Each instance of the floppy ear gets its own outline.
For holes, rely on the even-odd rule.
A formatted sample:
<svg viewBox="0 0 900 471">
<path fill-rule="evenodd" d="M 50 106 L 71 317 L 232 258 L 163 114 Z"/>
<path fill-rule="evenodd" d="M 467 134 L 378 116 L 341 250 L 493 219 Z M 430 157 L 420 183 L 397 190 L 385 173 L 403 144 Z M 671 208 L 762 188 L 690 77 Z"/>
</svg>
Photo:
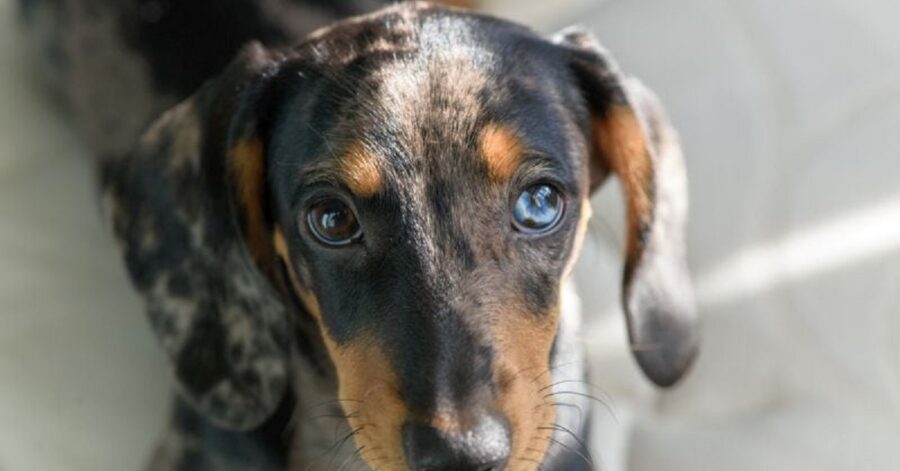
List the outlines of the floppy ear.
<svg viewBox="0 0 900 471">
<path fill-rule="evenodd" d="M 263 422 L 278 405 L 288 382 L 287 358 L 291 343 L 285 309 L 266 274 L 272 263 L 264 179 L 264 117 L 278 60 L 259 45 L 248 46 L 220 77 L 206 84 L 197 94 L 164 114 L 150 127 L 130 157 L 103 161 L 104 202 L 121 245 L 132 281 L 145 297 L 150 321 L 173 366 L 179 390 L 186 400 L 214 423 L 232 429 L 249 429 Z"/>
<path fill-rule="evenodd" d="M 697 349 L 697 316 L 685 258 L 684 230 L 687 211 L 687 188 L 684 164 L 678 139 L 655 96 L 636 79 L 625 79 L 607 53 L 586 33 L 565 30 L 556 41 L 568 50 L 570 67 L 579 86 L 589 114 L 591 190 L 598 188 L 610 173 L 615 173 L 621 182 L 627 207 L 626 261 L 623 280 L 623 301 L 632 351 L 643 371 L 656 385 L 669 386 L 677 382 L 691 365 Z"/>
</svg>

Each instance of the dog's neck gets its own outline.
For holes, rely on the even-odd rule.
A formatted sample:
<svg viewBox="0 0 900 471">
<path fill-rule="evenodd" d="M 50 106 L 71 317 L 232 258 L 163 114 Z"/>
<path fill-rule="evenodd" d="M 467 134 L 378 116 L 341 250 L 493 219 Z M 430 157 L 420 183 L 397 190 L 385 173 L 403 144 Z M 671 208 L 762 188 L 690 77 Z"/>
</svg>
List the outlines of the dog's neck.
<svg viewBox="0 0 900 471">
<path fill-rule="evenodd" d="M 340 399 L 337 393 L 337 384 L 332 366 L 325 355 L 325 350 L 320 334 L 306 322 L 298 327 L 298 335 L 305 344 L 303 349 L 295 352 L 293 364 L 296 404 L 293 420 L 293 438 L 290 448 L 289 469 L 314 469 L 346 463 L 353 464 L 358 458 L 354 456 L 356 450 Z M 570 281 L 563 284 L 560 314 L 560 321 L 550 363 L 553 385 L 545 391 L 547 401 L 555 404 L 556 414 L 555 424 L 546 424 L 554 442 L 542 468 L 575 470 L 591 468 L 586 458 L 589 454 L 584 448 L 589 434 L 591 410 L 590 394 L 586 376 L 588 370 L 582 345 L 577 338 L 577 331 L 580 325 L 580 302 Z"/>
</svg>

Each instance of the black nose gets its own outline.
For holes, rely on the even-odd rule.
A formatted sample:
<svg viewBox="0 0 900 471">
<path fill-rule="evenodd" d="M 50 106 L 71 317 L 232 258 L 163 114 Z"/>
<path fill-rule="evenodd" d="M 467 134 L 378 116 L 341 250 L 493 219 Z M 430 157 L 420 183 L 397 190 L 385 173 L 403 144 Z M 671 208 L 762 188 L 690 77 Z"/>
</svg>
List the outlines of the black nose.
<svg viewBox="0 0 900 471">
<path fill-rule="evenodd" d="M 413 471 L 499 471 L 505 468 L 510 452 L 510 432 L 505 420 L 491 416 L 482 416 L 474 425 L 462 430 L 451 432 L 440 431 L 432 427 L 409 423 L 404 426 L 403 435 L 407 460 Z"/>
</svg>

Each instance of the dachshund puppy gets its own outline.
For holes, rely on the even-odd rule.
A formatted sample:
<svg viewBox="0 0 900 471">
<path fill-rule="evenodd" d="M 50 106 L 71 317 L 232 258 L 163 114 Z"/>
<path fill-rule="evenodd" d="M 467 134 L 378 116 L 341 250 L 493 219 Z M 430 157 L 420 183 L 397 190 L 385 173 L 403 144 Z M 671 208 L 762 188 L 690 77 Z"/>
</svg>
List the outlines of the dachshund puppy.
<svg viewBox="0 0 900 471">
<path fill-rule="evenodd" d="M 683 237 L 687 200 L 682 157 L 676 137 L 653 94 L 634 79 L 624 77 L 607 53 L 586 34 L 571 30 L 547 39 L 524 27 L 477 13 L 419 3 L 403 3 L 316 31 L 290 48 L 248 44 L 227 67 L 190 96 L 161 115 L 128 152 L 97 133 L 103 200 L 133 282 L 146 299 L 150 323 L 171 360 L 179 392 L 171 429 L 159 446 L 152 469 L 339 469 L 350 466 L 384 470 L 567 470 L 593 467 L 585 443 L 590 402 L 582 353 L 574 337 L 578 322 L 563 294 L 590 216 L 589 197 L 611 174 L 621 179 L 628 217 L 622 296 L 633 355 L 650 380 L 663 387 L 676 383 L 689 367 L 696 352 L 695 311 L 686 268 Z M 158 63 L 137 49 L 132 62 L 149 68 L 152 83 L 168 84 L 176 97 L 216 67 L 195 70 L 191 64 Z M 208 11 L 208 23 L 258 21 L 231 17 L 227 11 Z M 221 45 L 209 38 L 183 46 L 199 53 Z M 112 88 L 125 93 L 128 82 Z"/>
</svg>

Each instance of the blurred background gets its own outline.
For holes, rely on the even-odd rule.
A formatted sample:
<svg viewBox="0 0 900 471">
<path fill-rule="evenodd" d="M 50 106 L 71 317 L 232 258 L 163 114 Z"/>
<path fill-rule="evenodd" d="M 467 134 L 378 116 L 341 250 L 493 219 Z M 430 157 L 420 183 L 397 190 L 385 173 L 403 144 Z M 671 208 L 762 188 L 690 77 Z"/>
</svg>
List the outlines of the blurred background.
<svg viewBox="0 0 900 471">
<path fill-rule="evenodd" d="M 628 353 L 618 304 L 623 212 L 615 184 L 595 198 L 595 222 L 576 274 L 586 322 L 583 339 L 593 355 L 593 381 L 610 408 L 597 407 L 592 451 L 602 470 L 900 470 L 900 28 L 900 2 L 889 0 L 571 0 L 548 2 L 485 0 L 485 9 L 549 32 L 577 23 L 596 34 L 629 73 L 641 78 L 660 95 L 682 136 L 689 170 L 692 206 L 688 238 L 691 265 L 703 317 L 703 346 L 697 367 L 684 383 L 673 391 L 657 392 L 641 377 Z M 83 143 L 40 85 L 16 26 L 14 1 L 0 1 L 0 470 L 138 470 L 165 420 L 169 389 L 162 354 L 151 335 L 108 232 L 99 218 L 90 157 Z"/>
</svg>

